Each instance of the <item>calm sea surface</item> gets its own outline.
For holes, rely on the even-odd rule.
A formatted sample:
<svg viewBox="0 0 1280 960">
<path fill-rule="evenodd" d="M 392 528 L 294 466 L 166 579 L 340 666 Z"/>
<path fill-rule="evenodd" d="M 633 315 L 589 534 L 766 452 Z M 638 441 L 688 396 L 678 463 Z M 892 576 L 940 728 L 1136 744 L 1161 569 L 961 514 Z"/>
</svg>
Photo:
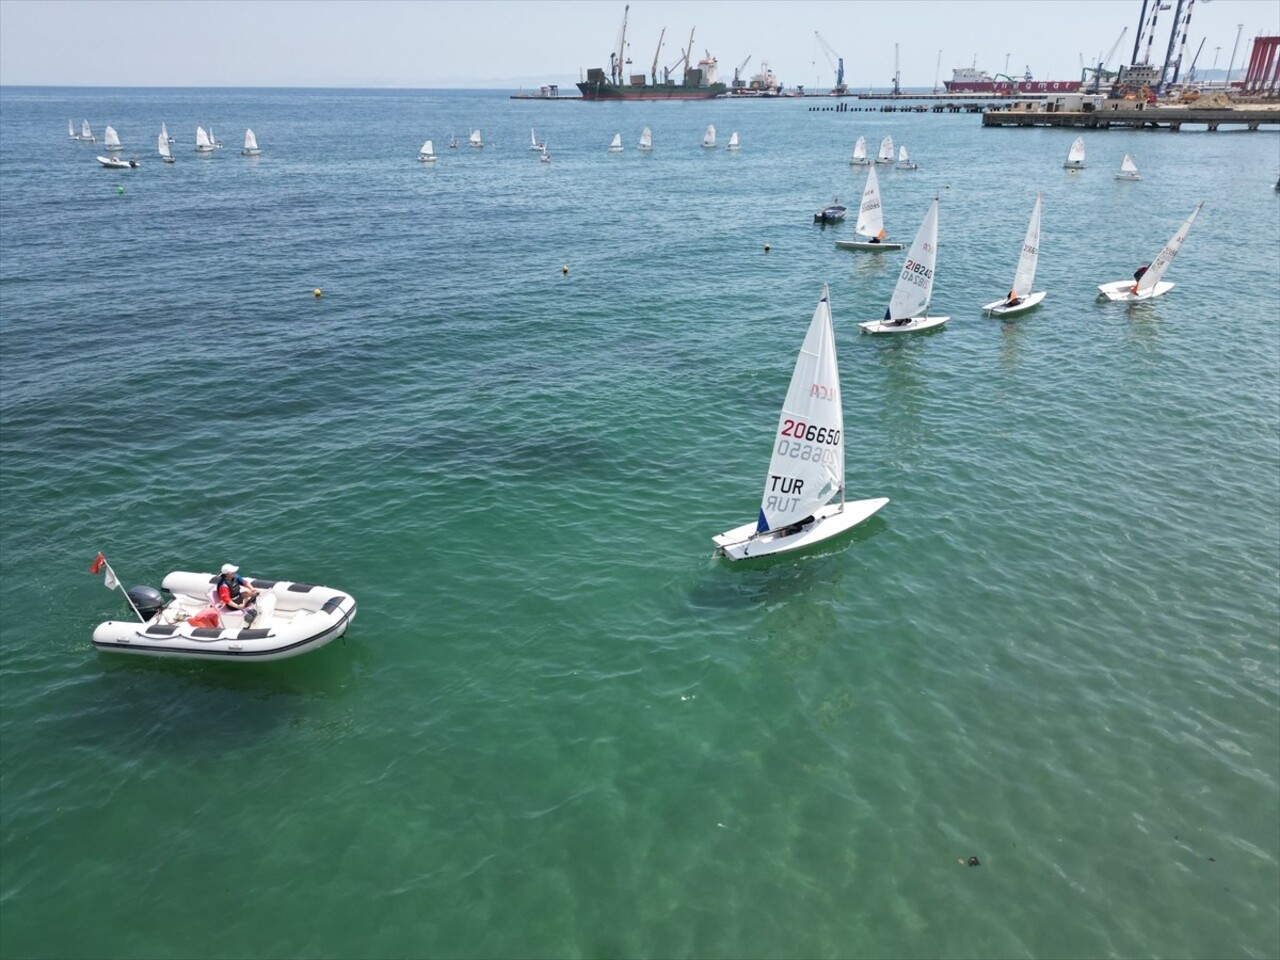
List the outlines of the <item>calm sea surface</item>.
<svg viewBox="0 0 1280 960">
<path fill-rule="evenodd" d="M 1074 131 L 981 129 L 978 116 L 813 112 L 811 101 L 602 104 L 517 102 L 498 92 L 5 89 L 0 94 L 0 555 L 6 587 L 0 619 L 0 952 L 6 957 L 1275 957 L 1280 951 L 1280 250 L 1280 140 L 1274 132 L 1090 132 L 1084 172 L 1061 169 Z M 353 592 L 361 611 L 346 639 L 300 659 L 258 665 L 168 662 L 95 653 L 92 628 L 127 609 L 86 567 L 101 549 L 127 585 L 238 561 L 250 575 L 321 582 Z M 713 558 L 710 536 L 754 518 L 790 369 L 824 282 L 830 284 L 843 383 L 850 496 L 893 501 L 857 532 L 812 554 L 741 567 Z M 856 207 L 865 176 L 846 163 L 854 139 L 906 143 L 919 171 L 880 170 L 888 233 L 909 242 L 935 194 L 942 216 L 933 311 L 953 318 L 936 334 L 872 339 L 855 325 L 883 314 L 904 255 L 838 252 L 853 223 L 820 229 L 811 213 L 836 196 Z M 1199 200 L 1206 205 L 1171 272 L 1172 293 L 1137 308 L 1096 302 L 1096 286 L 1151 260 Z M 1045 194 L 1039 309 L 1015 323 L 985 319 L 979 306 L 1007 291 L 1036 192 Z M 139 170 L 105 171 L 64 127 L 115 126 Z M 698 146 L 707 123 L 742 139 L 738 154 Z M 208 160 L 192 151 L 197 123 L 227 144 Z M 177 140 L 172 167 L 154 154 L 161 120 Z M 1127 150 L 1145 180 L 1113 179 Z M 549 165 L 529 150 L 529 127 L 550 144 Z M 247 125 L 264 154 L 238 156 Z M 440 162 L 414 162 L 429 136 Z M 653 154 L 634 148 L 648 124 Z"/>
</svg>

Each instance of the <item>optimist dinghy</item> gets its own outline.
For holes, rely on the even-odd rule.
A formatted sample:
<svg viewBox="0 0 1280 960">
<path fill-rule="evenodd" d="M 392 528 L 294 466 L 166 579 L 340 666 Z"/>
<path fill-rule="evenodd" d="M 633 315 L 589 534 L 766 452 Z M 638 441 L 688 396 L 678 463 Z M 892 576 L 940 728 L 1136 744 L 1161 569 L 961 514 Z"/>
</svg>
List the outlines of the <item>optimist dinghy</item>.
<svg viewBox="0 0 1280 960">
<path fill-rule="evenodd" d="M 1085 166 L 1085 145 L 1082 137 L 1077 137 L 1073 142 L 1069 150 L 1068 158 L 1064 163 L 1064 168 L 1072 170 L 1083 169 Z"/>
<path fill-rule="evenodd" d="M 849 162 L 852 165 L 868 165 L 870 162 L 867 157 L 867 150 L 866 141 L 864 136 L 860 136 L 854 145 Z"/>
<path fill-rule="evenodd" d="M 246 577 L 246 582 L 258 591 L 258 615 L 247 625 L 241 612 L 210 610 L 218 575 L 205 573 L 173 572 L 163 579 L 162 592 L 146 586 L 130 588 L 128 598 L 141 620 L 109 621 L 100 624 L 93 633 L 93 645 L 100 650 L 180 659 L 266 661 L 291 658 L 318 648 L 343 635 L 356 614 L 356 602 L 352 596 L 329 587 Z M 200 626 L 211 613 L 217 618 L 218 626 Z"/>
<path fill-rule="evenodd" d="M 1118 180 L 1139 181 L 1142 179 L 1134 162 L 1129 154 L 1125 153 L 1123 157 L 1120 169 L 1114 177 Z"/>
<path fill-rule="evenodd" d="M 1010 293 L 1007 298 L 984 305 L 983 310 L 993 316 L 1005 317 L 1022 313 L 1038 305 L 1047 296 L 1045 291 L 1032 291 L 1037 266 L 1042 202 L 1042 196 L 1038 193 L 1022 248 Z"/>
<path fill-rule="evenodd" d="M 915 237 L 883 319 L 858 324 L 864 332 L 872 334 L 892 334 L 921 331 L 940 326 L 949 320 L 948 316 L 928 316 L 928 310 L 934 278 L 938 229 L 938 199 L 935 197 Z"/>
<path fill-rule="evenodd" d="M 892 250 L 894 251 L 903 249 L 903 244 L 887 240 L 876 171 L 875 166 L 869 166 L 867 179 L 863 194 L 855 229 L 855 233 L 862 238 L 849 241 L 835 241 L 837 249 L 880 251 Z"/>
<path fill-rule="evenodd" d="M 1155 259 L 1145 270 L 1140 270 L 1133 281 L 1125 280 L 1099 285 L 1100 296 L 1112 301 L 1132 302 L 1149 300 L 1162 295 L 1175 286 L 1172 282 L 1162 281 L 1163 276 L 1177 255 L 1191 227 L 1203 205 L 1203 200 L 1195 208 Z"/>
<path fill-rule="evenodd" d="M 844 499 L 845 475 L 845 448 L 839 375 L 828 290 L 825 284 L 800 351 L 780 415 L 758 519 L 713 537 L 716 555 L 735 560 L 760 557 L 797 550 L 830 539 L 869 518 L 890 501 L 883 497 L 846 503 Z"/>
</svg>

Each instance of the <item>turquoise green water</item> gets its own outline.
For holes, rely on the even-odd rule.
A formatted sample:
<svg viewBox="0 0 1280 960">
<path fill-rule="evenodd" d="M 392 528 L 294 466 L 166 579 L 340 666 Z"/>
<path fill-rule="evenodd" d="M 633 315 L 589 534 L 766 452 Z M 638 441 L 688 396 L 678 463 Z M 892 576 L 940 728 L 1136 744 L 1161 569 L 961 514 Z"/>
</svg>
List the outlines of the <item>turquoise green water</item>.
<svg viewBox="0 0 1280 960">
<path fill-rule="evenodd" d="M 1089 169 L 1062 171 L 1070 132 L 981 130 L 977 117 L 812 113 L 800 102 L 627 105 L 514 102 L 493 93 L 17 90 L 0 93 L 0 560 L 8 587 L 0 615 L 0 953 L 7 957 L 1271 957 L 1280 953 L 1280 240 L 1275 133 L 1089 133 Z M 345 641 L 277 665 L 189 664 L 95 653 L 90 632 L 125 606 L 85 570 L 99 548 L 130 585 L 235 560 L 250 574 L 332 584 L 355 595 L 361 611 Z M 712 558 L 710 536 L 755 517 L 779 405 L 822 283 L 830 284 L 843 379 L 850 496 L 890 496 L 890 506 L 850 536 L 804 557 L 737 566 Z M 905 141 L 921 170 L 881 173 L 888 232 L 908 242 L 934 194 L 942 199 L 935 310 L 953 316 L 941 333 L 887 340 L 858 335 L 856 322 L 881 316 L 902 261 L 835 251 L 853 224 L 819 229 L 811 212 L 862 190 L 846 161 L 854 139 Z M 1200 199 L 1206 206 L 1169 275 L 1174 291 L 1141 308 L 1095 302 L 1096 287 L 1150 260 Z M 1039 309 L 1014 324 L 984 319 L 978 307 L 1007 291 L 1036 190 L 1045 194 Z M 97 169 L 96 147 L 66 141 L 66 119 L 113 124 L 144 167 L 127 173 Z M 203 162 L 190 149 L 196 123 L 211 125 L 228 147 Z M 743 140 L 737 155 L 697 147 L 708 121 Z M 180 142 L 172 168 L 151 158 L 161 119 Z M 249 162 L 234 147 L 252 125 L 265 155 Z M 550 165 L 527 149 L 530 125 L 551 144 Z M 433 169 L 412 159 L 428 135 L 442 157 Z M 1127 150 L 1146 180 L 1112 179 Z M 484 151 L 445 146 L 479 125 Z M 655 131 L 651 157 L 632 149 L 645 124 Z"/>
</svg>

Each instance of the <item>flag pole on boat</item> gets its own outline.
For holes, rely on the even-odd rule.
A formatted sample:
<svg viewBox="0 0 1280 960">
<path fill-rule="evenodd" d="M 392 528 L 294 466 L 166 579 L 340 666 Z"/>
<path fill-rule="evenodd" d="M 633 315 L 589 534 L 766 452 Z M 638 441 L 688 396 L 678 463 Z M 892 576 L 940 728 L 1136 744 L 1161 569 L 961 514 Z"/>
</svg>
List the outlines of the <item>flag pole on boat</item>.
<svg viewBox="0 0 1280 960">
<path fill-rule="evenodd" d="M 104 585 L 109 589 L 116 589 L 121 587 L 120 581 L 100 550 L 88 570 L 91 574 L 96 575 L 105 568 Z M 141 614 L 128 592 L 122 590 L 130 606 L 141 622 L 145 623 L 146 619 Z"/>
</svg>

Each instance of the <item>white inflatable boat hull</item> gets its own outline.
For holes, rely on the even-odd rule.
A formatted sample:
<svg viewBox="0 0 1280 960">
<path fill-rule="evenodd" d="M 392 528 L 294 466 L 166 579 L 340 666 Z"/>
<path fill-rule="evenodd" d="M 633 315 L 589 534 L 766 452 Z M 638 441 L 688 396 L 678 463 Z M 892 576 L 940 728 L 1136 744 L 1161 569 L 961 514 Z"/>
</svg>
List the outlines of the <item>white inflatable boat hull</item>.
<svg viewBox="0 0 1280 960">
<path fill-rule="evenodd" d="M 209 594 L 218 578 L 216 574 L 177 572 L 166 575 L 161 588 L 173 596 L 157 614 L 147 621 L 107 621 L 96 627 L 92 642 L 98 650 L 182 659 L 260 661 L 286 659 L 317 649 L 342 636 L 356 615 L 356 600 L 342 591 L 323 586 L 246 577 L 246 581 L 259 592 L 259 614 L 250 628 L 238 612 L 222 613 L 222 627 L 194 628 L 186 620 L 209 605 Z"/>
</svg>

